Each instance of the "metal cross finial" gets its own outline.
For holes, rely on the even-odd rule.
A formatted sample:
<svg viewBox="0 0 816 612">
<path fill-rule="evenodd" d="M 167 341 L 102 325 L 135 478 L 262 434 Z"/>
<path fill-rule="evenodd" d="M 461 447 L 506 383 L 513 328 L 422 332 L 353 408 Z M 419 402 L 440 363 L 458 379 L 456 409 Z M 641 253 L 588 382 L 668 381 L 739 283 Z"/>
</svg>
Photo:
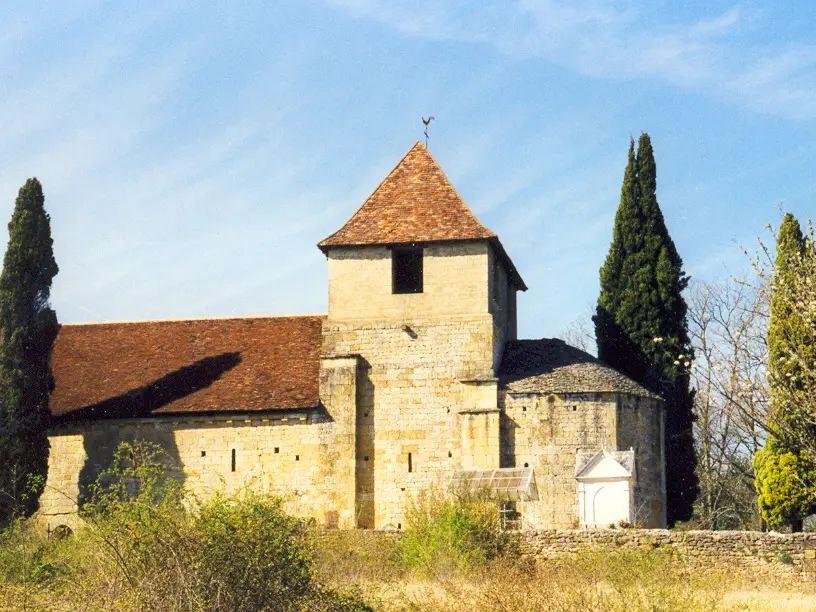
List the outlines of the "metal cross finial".
<svg viewBox="0 0 816 612">
<path fill-rule="evenodd" d="M 429 137 L 428 130 L 428 125 L 429 125 L 431 121 L 435 120 L 435 116 L 431 116 L 426 120 L 423 115 L 422 120 L 422 121 L 425 126 L 425 132 L 424 130 L 426 149 L 428 146 L 428 141 Z"/>
</svg>

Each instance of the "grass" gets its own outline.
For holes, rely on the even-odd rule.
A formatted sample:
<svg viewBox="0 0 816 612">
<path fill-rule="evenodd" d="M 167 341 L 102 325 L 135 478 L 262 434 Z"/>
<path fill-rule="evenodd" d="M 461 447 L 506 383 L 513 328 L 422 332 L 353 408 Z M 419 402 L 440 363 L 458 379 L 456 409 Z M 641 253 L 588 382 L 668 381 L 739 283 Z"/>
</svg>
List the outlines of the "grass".
<svg viewBox="0 0 816 612">
<path fill-rule="evenodd" d="M 610 552 L 590 551 L 579 555 L 534 563 L 518 556 L 500 556 L 479 565 L 453 569 L 447 562 L 418 569 L 407 567 L 401 560 L 401 540 L 398 535 L 356 531 L 310 531 L 300 543 L 299 559 L 309 558 L 310 596 L 301 598 L 297 609 L 306 611 L 361 610 L 361 600 L 376 610 L 426 612 L 448 609 L 452 612 L 499 611 L 645 611 L 816 610 L 816 587 L 797 579 L 759 575 L 746 569 L 715 573 L 688 566 L 660 549 Z M 190 583 L 180 575 L 159 589 L 149 581 L 140 580 L 135 591 L 105 543 L 89 529 L 63 539 L 49 538 L 36 526 L 20 523 L 0 541 L 0 610 L 225 610 L 233 607 L 179 596 L 183 585 Z M 266 609 L 279 609 L 273 597 Z M 234 559 L 229 562 L 233 570 L 240 566 Z M 251 583 L 263 590 L 266 582 Z M 277 581 L 277 574 L 271 574 L 270 585 Z M 227 529 L 219 522 L 221 533 Z"/>
<path fill-rule="evenodd" d="M 687 564 L 664 550 L 588 551 L 578 555 L 535 563 L 522 557 L 500 557 L 462 571 L 453 571 L 444 563 L 435 571 L 409 569 L 399 563 L 400 547 L 397 536 L 360 532 L 330 532 L 315 542 L 315 561 L 320 580 L 329 585 L 354 584 L 365 600 L 377 610 L 427 612 L 441 610 L 456 612 L 495 611 L 573 611 L 586 610 L 624 612 L 816 610 L 816 587 L 797 578 L 762 574 L 746 569 L 713 572 Z"/>
<path fill-rule="evenodd" d="M 431 611 L 572 611 L 627 612 L 759 610 L 816 610 L 816 589 L 813 584 L 747 569 L 715 573 L 691 566 L 665 549 L 601 551 L 592 549 L 569 557 L 535 562 L 520 555 L 517 537 L 501 529 L 497 506 L 480 493 L 429 490 L 416 497 L 406 511 L 406 530 L 402 534 L 325 530 L 285 514 L 281 498 L 244 491 L 232 496 L 218 495 L 204 502 L 184 498 L 183 491 L 165 478 L 157 448 L 133 445 L 120 449 L 115 466 L 100 480 L 91 504 L 85 508 L 85 527 L 70 535 L 50 538 L 37 524 L 20 520 L 0 533 L 0 610 L 169 611 L 267 610 L 300 612 Z"/>
</svg>

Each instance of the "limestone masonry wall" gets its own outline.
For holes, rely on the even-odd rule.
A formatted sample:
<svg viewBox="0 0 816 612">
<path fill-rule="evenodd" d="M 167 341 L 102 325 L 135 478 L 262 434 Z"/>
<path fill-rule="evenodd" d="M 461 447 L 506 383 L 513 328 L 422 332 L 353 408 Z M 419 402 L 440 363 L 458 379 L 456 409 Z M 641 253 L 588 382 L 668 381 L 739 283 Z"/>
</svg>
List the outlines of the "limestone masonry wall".
<svg viewBox="0 0 816 612">
<path fill-rule="evenodd" d="M 767 566 L 771 564 L 785 572 L 801 571 L 804 567 L 811 573 L 816 557 L 816 533 L 802 533 L 788 534 L 734 531 L 685 531 L 625 529 L 605 530 L 541 530 L 522 533 L 522 554 L 541 559 L 551 558 L 599 549 L 606 550 L 652 550 L 657 549 L 671 551 L 687 562 L 711 568 L 726 568 L 736 566 Z"/>
<path fill-rule="evenodd" d="M 634 523 L 640 526 L 650 528 L 665 527 L 665 512 L 664 449 L 663 445 L 664 425 L 664 409 L 662 402 L 652 399 L 619 394 L 617 404 L 617 450 L 627 450 L 631 448 L 635 450 L 636 472 L 636 483 L 634 491 Z"/>
<path fill-rule="evenodd" d="M 386 247 L 374 246 L 352 248 L 332 249 L 328 256 L 329 319 L 344 320 L 356 319 L 385 320 L 460 316 L 464 314 L 488 313 L 488 248 L 486 241 L 451 245 L 425 246 L 423 257 L 423 293 L 392 294 L 392 250 Z"/>
<path fill-rule="evenodd" d="M 665 525 L 663 504 L 661 407 L 658 401 L 613 393 L 551 394 L 512 394 L 501 391 L 499 404 L 503 407 L 502 428 L 502 467 L 534 467 L 540 501 L 525 504 L 524 527 L 554 526 L 560 528 L 569 528 L 577 525 L 578 517 L 575 477 L 576 456 L 579 450 L 626 450 L 633 448 L 636 452 L 635 521 L 645 527 L 661 527 Z"/>
<path fill-rule="evenodd" d="M 86 498 L 88 485 L 95 481 L 100 471 L 110 466 L 113 453 L 122 440 L 149 440 L 163 446 L 187 489 L 200 496 L 206 496 L 219 489 L 233 491 L 246 485 L 288 496 L 288 510 L 298 515 L 311 516 L 328 525 L 353 526 L 353 495 L 349 501 L 349 485 L 353 494 L 353 457 L 348 450 L 355 445 L 346 428 L 325 413 L 283 413 L 275 415 L 242 415 L 231 417 L 172 419 L 136 419 L 124 421 L 102 421 L 62 427 L 50 432 L 51 451 L 46 489 L 41 498 L 39 516 L 51 527 L 76 521 L 77 500 Z"/>
<path fill-rule="evenodd" d="M 392 294 L 391 249 L 375 247 L 333 249 L 329 253 L 329 313 L 323 327 L 322 355 L 356 355 L 360 357 L 357 405 L 357 525 L 364 528 L 402 527 L 405 508 L 411 496 L 433 485 L 446 486 L 454 469 L 462 467 L 499 467 L 499 421 L 494 363 L 500 341 L 496 322 L 489 305 L 489 244 L 484 242 L 427 245 L 423 252 L 423 292 L 408 294 Z"/>
<path fill-rule="evenodd" d="M 534 467 L 540 501 L 525 504 L 524 527 L 551 526 L 566 528 L 577 526 L 578 519 L 575 477 L 576 455 L 579 450 L 616 449 L 615 419 L 616 415 L 616 395 L 611 393 L 581 394 L 512 394 L 500 392 L 500 400 L 504 409 L 502 432 L 502 466 L 507 467 Z"/>
<path fill-rule="evenodd" d="M 480 317 L 462 318 L 458 321 L 410 322 L 410 334 L 398 323 L 334 323 L 328 320 L 324 325 L 324 354 L 355 354 L 361 356 L 360 379 L 358 383 L 357 422 L 357 511 L 359 527 L 398 527 L 404 523 L 403 511 L 410 496 L 432 485 L 446 485 L 453 470 L 462 466 L 464 453 L 478 452 L 493 447 L 497 459 L 485 467 L 498 467 L 498 416 L 495 405 L 496 383 L 492 383 L 494 427 L 471 427 L 471 420 L 461 410 L 484 408 L 479 400 L 490 395 L 490 384 L 464 384 L 462 380 L 488 376 L 492 373 L 491 352 L 493 326 L 491 317 L 486 314 Z M 496 442 L 462 448 L 463 427 L 473 435 L 493 433 Z"/>
</svg>

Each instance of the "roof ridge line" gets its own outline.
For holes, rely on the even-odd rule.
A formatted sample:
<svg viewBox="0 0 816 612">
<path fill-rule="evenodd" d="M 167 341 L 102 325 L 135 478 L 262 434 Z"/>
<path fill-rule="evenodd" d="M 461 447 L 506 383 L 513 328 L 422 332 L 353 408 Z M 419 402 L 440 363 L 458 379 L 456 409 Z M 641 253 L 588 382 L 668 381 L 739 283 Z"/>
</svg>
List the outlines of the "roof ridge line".
<svg viewBox="0 0 816 612">
<path fill-rule="evenodd" d="M 348 219 L 333 233 L 318 242 L 318 248 L 322 244 L 328 241 L 342 230 L 361 210 L 391 176 L 417 146 L 424 146 L 419 139 L 399 160 L 386 175 L 369 194 L 365 197 L 360 205 Z"/>
<path fill-rule="evenodd" d="M 266 315 L 236 316 L 204 317 L 183 318 L 175 319 L 147 319 L 127 320 L 105 321 L 98 321 L 79 323 L 61 323 L 60 327 L 98 326 L 109 325 L 135 324 L 148 323 L 170 323 L 212 321 L 249 320 L 272 319 L 313 318 L 323 318 L 327 317 L 327 313 L 319 313 L 317 314 Z"/>
<path fill-rule="evenodd" d="M 467 212 L 479 226 L 492 235 L 492 237 L 498 239 L 498 235 L 480 221 L 470 207 L 450 180 L 444 170 L 435 158 L 428 148 L 423 146 L 425 150 L 449 186 L 455 194 Z M 416 143 L 422 145 L 421 140 Z M 416 146 L 415 144 L 411 151 Z"/>
</svg>

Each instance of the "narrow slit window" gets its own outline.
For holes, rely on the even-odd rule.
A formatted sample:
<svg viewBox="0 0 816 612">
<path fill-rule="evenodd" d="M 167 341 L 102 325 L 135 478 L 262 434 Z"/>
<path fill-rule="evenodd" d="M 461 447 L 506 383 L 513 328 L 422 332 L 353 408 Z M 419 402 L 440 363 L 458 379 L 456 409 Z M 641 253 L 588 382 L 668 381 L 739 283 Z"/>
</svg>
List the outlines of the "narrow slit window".
<svg viewBox="0 0 816 612">
<path fill-rule="evenodd" d="M 232 448 L 231 453 L 231 472 L 235 472 L 236 470 L 236 450 Z"/>
<path fill-rule="evenodd" d="M 420 248 L 404 248 L 392 250 L 392 292 L 395 294 L 423 293 L 423 250 Z"/>
<path fill-rule="evenodd" d="M 295 461 L 299 461 L 300 457 L 299 455 L 295 455 Z"/>
<path fill-rule="evenodd" d="M 278 454 L 279 452 L 279 447 L 274 447 L 274 454 Z"/>
<path fill-rule="evenodd" d="M 408 471 L 409 473 L 413 472 L 413 466 L 412 457 L 412 453 L 408 453 Z"/>
</svg>

